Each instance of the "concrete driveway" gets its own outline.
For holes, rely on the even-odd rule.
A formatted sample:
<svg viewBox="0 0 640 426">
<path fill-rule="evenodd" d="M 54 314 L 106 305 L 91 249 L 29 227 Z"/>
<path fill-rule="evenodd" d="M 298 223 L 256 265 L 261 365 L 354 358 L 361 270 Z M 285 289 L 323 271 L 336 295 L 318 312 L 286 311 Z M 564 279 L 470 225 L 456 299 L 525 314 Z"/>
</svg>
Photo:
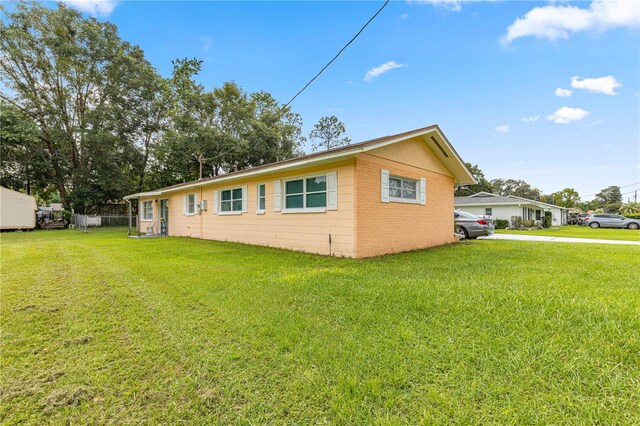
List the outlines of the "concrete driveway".
<svg viewBox="0 0 640 426">
<path fill-rule="evenodd" d="M 571 243 L 609 244 L 618 245 L 635 245 L 640 246 L 640 241 L 611 240 L 578 238 L 562 237 L 539 236 L 533 235 L 498 234 L 486 237 L 479 237 L 479 239 L 492 240 L 506 240 L 529 241 L 548 242 Z M 640 231 L 639 236 L 640 238 Z"/>
</svg>

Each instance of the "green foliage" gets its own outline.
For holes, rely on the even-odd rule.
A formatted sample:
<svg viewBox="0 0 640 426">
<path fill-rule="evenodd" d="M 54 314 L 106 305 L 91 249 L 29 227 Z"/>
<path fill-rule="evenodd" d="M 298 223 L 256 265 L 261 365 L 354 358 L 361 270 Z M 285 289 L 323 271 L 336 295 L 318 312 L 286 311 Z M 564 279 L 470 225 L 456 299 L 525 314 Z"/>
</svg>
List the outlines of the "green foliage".
<svg viewBox="0 0 640 426">
<path fill-rule="evenodd" d="M 485 177 L 483 172 L 478 165 L 474 165 L 470 163 L 465 163 L 467 167 L 478 183 L 474 185 L 460 185 L 456 187 L 454 195 L 457 196 L 467 196 L 475 194 L 481 192 L 486 192 L 493 193 L 493 188 L 491 184 Z"/>
<path fill-rule="evenodd" d="M 541 196 L 541 191 L 522 180 L 508 179 L 495 179 L 490 182 L 494 193 L 505 196 L 510 195 L 516 196 L 533 200 L 540 200 Z"/>
<path fill-rule="evenodd" d="M 344 124 L 335 116 L 329 116 L 321 118 L 310 133 L 308 138 L 316 142 L 312 146 L 312 151 L 326 150 L 350 144 L 351 140 L 350 138 L 346 136 L 346 130 Z"/>
<path fill-rule="evenodd" d="M 624 229 L 619 229 L 603 228 L 593 229 L 587 226 L 571 225 L 547 228 L 536 230 L 500 230 L 499 233 L 516 234 L 536 235 L 554 237 L 562 237 L 577 238 L 596 239 L 616 240 L 631 241 L 640 241 L 640 231 Z M 600 250 L 601 245 L 596 248 Z"/>
<path fill-rule="evenodd" d="M 627 204 L 623 204 L 619 209 L 619 213 L 625 215 L 639 213 L 640 215 L 640 203 L 631 203 Z"/>
<path fill-rule="evenodd" d="M 580 198 L 579 194 L 575 189 L 571 188 L 566 188 L 562 190 L 551 194 L 552 201 L 554 201 L 549 203 L 564 207 L 575 207 L 580 202 Z"/>
<path fill-rule="evenodd" d="M 552 224 L 552 212 L 548 211 L 546 211 L 544 212 L 543 223 L 543 228 L 550 228 Z"/>
<path fill-rule="evenodd" d="M 502 219 L 498 219 L 494 221 L 494 225 L 495 229 L 507 229 L 509 226 L 509 221 L 507 220 Z"/>
<path fill-rule="evenodd" d="M 625 217 L 633 219 L 637 219 L 640 220 L 640 213 L 632 213 L 630 214 L 624 214 Z"/>
<path fill-rule="evenodd" d="M 523 227 L 523 218 L 520 216 L 512 216 L 511 219 L 511 228 L 516 229 L 522 229 Z"/>
<path fill-rule="evenodd" d="M 621 192 L 619 186 L 610 186 L 600 191 L 593 200 L 597 202 L 599 207 L 604 207 L 605 205 L 609 205 L 618 203 L 622 203 L 622 197 Z"/>
<path fill-rule="evenodd" d="M 2 234 L 2 352 L 2 411 L 4 424 L 358 424 L 640 424 L 640 396 L 638 392 L 640 325 L 638 311 L 637 246 L 598 245 L 596 253 L 583 244 L 550 244 L 510 241 L 478 241 L 365 260 L 340 259 L 239 244 L 170 237 L 135 241 L 126 237 L 126 231 L 89 233 L 67 231 Z"/>
<path fill-rule="evenodd" d="M 535 220 L 523 220 L 522 222 L 522 226 L 526 228 L 531 228 L 535 227 Z"/>
</svg>

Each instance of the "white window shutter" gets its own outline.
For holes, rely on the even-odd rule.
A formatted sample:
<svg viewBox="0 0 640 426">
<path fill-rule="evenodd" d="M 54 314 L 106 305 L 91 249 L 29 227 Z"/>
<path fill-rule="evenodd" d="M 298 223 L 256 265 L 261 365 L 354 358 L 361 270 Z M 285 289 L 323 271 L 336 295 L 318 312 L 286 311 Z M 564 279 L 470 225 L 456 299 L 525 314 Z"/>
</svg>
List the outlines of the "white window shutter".
<svg viewBox="0 0 640 426">
<path fill-rule="evenodd" d="M 327 184 L 327 210 L 338 210 L 337 195 L 337 172 L 331 172 L 326 174 Z"/>
<path fill-rule="evenodd" d="M 215 214 L 217 214 L 218 210 L 218 190 L 214 190 L 213 193 L 212 212 Z"/>
<path fill-rule="evenodd" d="M 275 182 L 274 180 L 274 211 L 278 212 L 281 211 L 281 182 L 280 180 L 276 180 Z"/>
<path fill-rule="evenodd" d="M 198 214 L 200 213 L 199 206 L 199 202 L 197 193 L 194 193 L 194 214 Z"/>
<path fill-rule="evenodd" d="M 422 205 L 426 205 L 426 178 L 422 177 L 420 179 L 420 204 Z"/>
<path fill-rule="evenodd" d="M 248 199 L 247 195 L 248 191 L 248 187 L 245 185 L 243 186 L 242 187 L 242 212 L 246 212 L 248 211 L 247 200 Z"/>
<path fill-rule="evenodd" d="M 187 195 L 183 195 L 183 215 L 186 215 L 187 213 Z"/>
<path fill-rule="evenodd" d="M 382 168 L 381 173 L 381 201 L 387 203 L 385 202 L 389 202 L 389 171 Z"/>
</svg>

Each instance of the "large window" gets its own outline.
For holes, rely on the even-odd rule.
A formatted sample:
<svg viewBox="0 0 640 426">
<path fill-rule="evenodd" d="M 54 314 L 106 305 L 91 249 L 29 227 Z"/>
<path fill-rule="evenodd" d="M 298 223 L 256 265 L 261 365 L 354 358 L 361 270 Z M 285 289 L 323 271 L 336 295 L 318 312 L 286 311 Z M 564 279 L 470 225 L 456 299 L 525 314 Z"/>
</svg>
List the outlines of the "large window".
<svg viewBox="0 0 640 426">
<path fill-rule="evenodd" d="M 243 210 L 242 201 L 242 188 L 240 187 L 221 191 L 220 211 L 225 212 L 240 212 Z"/>
<path fill-rule="evenodd" d="M 153 219 L 153 208 L 152 201 L 144 201 L 143 204 L 143 220 L 150 221 Z"/>
<path fill-rule="evenodd" d="M 414 201 L 418 201 L 417 195 L 418 181 L 411 179 L 393 176 L 389 176 L 389 195 L 390 199 Z"/>
<path fill-rule="evenodd" d="M 492 208 L 485 208 L 485 215 L 490 216 L 492 216 Z"/>
<path fill-rule="evenodd" d="M 189 194 L 186 196 L 186 200 L 185 213 L 191 215 L 195 214 L 196 207 L 196 203 L 195 198 L 196 200 L 196 195 L 194 194 Z"/>
<path fill-rule="evenodd" d="M 257 187 L 257 211 L 261 213 L 265 212 L 266 204 L 266 185 L 264 184 L 259 184 Z"/>
<path fill-rule="evenodd" d="M 321 209 L 326 208 L 327 202 L 327 188 L 326 175 L 322 175 L 287 181 L 285 183 L 285 209 Z"/>
</svg>

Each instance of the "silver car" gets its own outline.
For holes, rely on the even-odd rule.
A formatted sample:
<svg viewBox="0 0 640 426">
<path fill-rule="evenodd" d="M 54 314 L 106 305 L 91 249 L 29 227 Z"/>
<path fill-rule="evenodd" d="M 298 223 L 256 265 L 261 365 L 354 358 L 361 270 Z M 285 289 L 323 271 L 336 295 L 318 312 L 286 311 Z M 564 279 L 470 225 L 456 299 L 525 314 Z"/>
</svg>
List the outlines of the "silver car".
<svg viewBox="0 0 640 426">
<path fill-rule="evenodd" d="M 583 219 L 583 226 L 589 226 L 594 229 L 601 228 L 626 228 L 636 230 L 640 228 L 640 220 L 628 218 L 624 216 L 613 214 L 591 214 Z"/>
<path fill-rule="evenodd" d="M 480 236 L 488 236 L 494 234 L 494 227 L 492 218 L 485 216 L 479 216 L 459 210 L 455 210 L 454 215 L 455 233 L 459 235 L 461 238 L 468 239 L 474 239 Z"/>
</svg>

